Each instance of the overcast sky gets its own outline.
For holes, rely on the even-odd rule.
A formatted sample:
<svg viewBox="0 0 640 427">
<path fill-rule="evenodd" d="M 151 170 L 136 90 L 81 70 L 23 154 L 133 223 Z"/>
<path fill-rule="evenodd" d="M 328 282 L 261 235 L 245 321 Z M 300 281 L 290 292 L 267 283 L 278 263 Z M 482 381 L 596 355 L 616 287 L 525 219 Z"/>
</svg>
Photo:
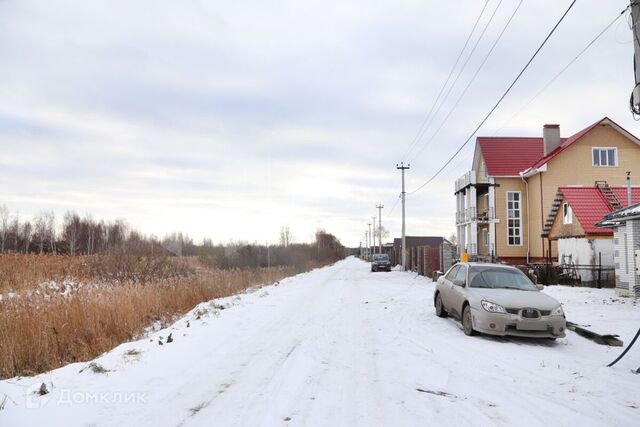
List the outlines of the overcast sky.
<svg viewBox="0 0 640 427">
<path fill-rule="evenodd" d="M 106 219 L 125 218 L 136 228 L 159 235 L 178 230 L 215 240 L 277 241 L 280 226 L 288 223 L 297 241 L 309 241 L 320 226 L 338 236 L 345 244 L 357 246 L 379 202 L 384 204 L 383 221 L 395 237 L 400 232 L 400 206 L 392 210 L 400 189 L 399 161 L 409 161 L 407 191 L 424 182 L 462 143 L 528 59 L 571 1 L 524 1 L 481 72 L 437 135 L 432 137 L 520 1 L 490 0 L 467 52 L 495 10 L 494 17 L 448 99 L 415 150 L 405 154 L 452 67 L 485 1 L 442 1 L 140 1 L 0 0 L 0 203 L 26 217 L 51 208 L 60 216 L 69 209 Z M 516 115 L 532 96 L 629 3 L 624 0 L 579 0 L 551 40 L 479 135 L 541 136 L 543 123 L 559 123 L 564 137 L 607 115 L 638 136 L 640 129 L 628 111 L 628 98 L 633 87 L 632 38 L 626 14 L 577 62 L 529 106 Z M 472 142 L 438 179 L 407 199 L 407 234 L 449 236 L 455 229 L 454 180 L 471 167 Z"/>
</svg>

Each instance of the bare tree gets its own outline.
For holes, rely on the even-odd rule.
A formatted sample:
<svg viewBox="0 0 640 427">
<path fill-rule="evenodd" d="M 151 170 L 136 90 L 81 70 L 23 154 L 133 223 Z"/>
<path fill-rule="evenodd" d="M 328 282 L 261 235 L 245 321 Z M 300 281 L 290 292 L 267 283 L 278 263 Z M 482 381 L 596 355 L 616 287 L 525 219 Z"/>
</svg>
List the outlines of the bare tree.
<svg viewBox="0 0 640 427">
<path fill-rule="evenodd" d="M 16 213 L 10 227 L 12 238 L 13 236 L 13 245 L 12 249 L 17 252 L 19 252 L 20 227 L 19 215 L 20 214 Z"/>
<path fill-rule="evenodd" d="M 284 225 L 281 227 L 280 234 L 280 245 L 284 247 L 288 247 L 289 245 L 293 243 L 294 238 L 292 233 L 288 225 Z"/>
<path fill-rule="evenodd" d="M 44 244 L 46 240 L 47 236 L 47 221 L 44 213 L 42 212 L 34 219 L 35 228 L 35 232 L 38 244 L 38 250 L 41 255 L 44 251 Z"/>
<path fill-rule="evenodd" d="M 46 227 L 46 231 L 47 237 L 49 241 L 49 246 L 51 253 L 56 253 L 56 232 L 55 213 L 52 211 L 45 213 Z"/>
<path fill-rule="evenodd" d="M 24 246 L 24 252 L 28 254 L 32 236 L 32 224 L 28 221 L 23 224 L 22 229 L 22 238 Z"/>
<path fill-rule="evenodd" d="M 449 241 L 450 242 L 455 245 L 457 242 L 457 237 L 455 233 L 451 233 L 451 234 L 448 239 Z"/>
<path fill-rule="evenodd" d="M 68 250 L 71 255 L 75 255 L 78 250 L 81 228 L 81 220 L 79 216 L 75 213 L 71 212 L 67 212 L 64 217 L 64 220 L 62 234 L 63 239 L 67 242 Z"/>
<path fill-rule="evenodd" d="M 380 231 L 378 227 L 375 228 L 374 233 L 376 238 L 382 240 L 388 238 L 389 234 L 390 234 L 388 230 L 383 226 Z"/>
<path fill-rule="evenodd" d="M 89 213 L 85 215 L 84 224 L 86 229 L 85 236 L 86 241 L 85 245 L 86 253 L 89 255 L 93 254 L 94 250 L 95 241 L 97 225 Z"/>
<path fill-rule="evenodd" d="M 6 242 L 7 236 L 9 229 L 9 212 L 5 204 L 0 207 L 0 253 L 5 251 Z"/>
</svg>

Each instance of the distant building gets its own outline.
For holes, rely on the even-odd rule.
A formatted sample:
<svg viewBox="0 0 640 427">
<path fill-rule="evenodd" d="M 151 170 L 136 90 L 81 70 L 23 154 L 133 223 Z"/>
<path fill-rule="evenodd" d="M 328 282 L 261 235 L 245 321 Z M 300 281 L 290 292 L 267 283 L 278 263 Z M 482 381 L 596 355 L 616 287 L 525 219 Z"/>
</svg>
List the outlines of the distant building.
<svg viewBox="0 0 640 427">
<path fill-rule="evenodd" d="M 607 215 L 597 225 L 601 227 L 614 227 L 614 242 L 615 248 L 614 252 L 616 287 L 616 291 L 619 295 L 628 296 L 640 297 L 640 204 L 636 204 L 629 207 L 618 210 Z"/>
<path fill-rule="evenodd" d="M 406 245 L 406 249 L 409 254 L 411 249 L 420 246 L 439 247 L 445 239 L 441 237 L 429 236 L 405 236 Z M 393 245 L 393 253 L 392 262 L 394 265 L 401 264 L 402 260 L 401 255 L 401 250 L 402 238 L 394 238 Z"/>
<path fill-rule="evenodd" d="M 457 208 L 456 217 L 458 252 L 465 251 L 473 257 L 506 261 L 512 264 L 543 261 L 548 258 L 558 258 L 558 242 L 550 239 L 548 233 L 555 216 L 551 214 L 558 187 L 580 186 L 593 187 L 596 181 L 605 181 L 612 186 L 622 186 L 626 184 L 626 171 L 631 171 L 631 177 L 640 177 L 640 140 L 610 119 L 606 117 L 567 138 L 561 138 L 559 125 L 544 125 L 541 137 L 478 137 L 471 170 L 455 182 L 455 190 Z"/>
<path fill-rule="evenodd" d="M 452 249 L 452 244 L 446 239 L 442 237 L 430 236 L 406 236 L 407 264 L 407 269 L 411 271 L 416 271 L 421 274 L 430 276 L 433 271 L 443 271 L 448 269 L 453 263 Z M 393 244 L 390 257 L 394 265 L 401 264 L 401 238 L 395 238 Z"/>
</svg>

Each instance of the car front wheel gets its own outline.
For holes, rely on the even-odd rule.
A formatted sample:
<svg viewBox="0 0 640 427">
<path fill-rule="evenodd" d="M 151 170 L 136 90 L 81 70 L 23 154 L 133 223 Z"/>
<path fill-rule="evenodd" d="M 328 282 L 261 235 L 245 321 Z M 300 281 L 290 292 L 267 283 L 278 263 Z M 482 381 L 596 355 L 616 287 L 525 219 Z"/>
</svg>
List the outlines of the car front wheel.
<svg viewBox="0 0 640 427">
<path fill-rule="evenodd" d="M 439 292 L 436 296 L 435 303 L 436 315 L 439 317 L 443 318 L 447 317 L 447 313 L 444 308 L 442 302 L 440 293 Z"/>
<path fill-rule="evenodd" d="M 466 305 L 464 309 L 462 319 L 462 321 L 464 332 L 467 336 L 471 336 L 476 334 L 476 331 L 473 329 L 470 305 Z"/>
</svg>

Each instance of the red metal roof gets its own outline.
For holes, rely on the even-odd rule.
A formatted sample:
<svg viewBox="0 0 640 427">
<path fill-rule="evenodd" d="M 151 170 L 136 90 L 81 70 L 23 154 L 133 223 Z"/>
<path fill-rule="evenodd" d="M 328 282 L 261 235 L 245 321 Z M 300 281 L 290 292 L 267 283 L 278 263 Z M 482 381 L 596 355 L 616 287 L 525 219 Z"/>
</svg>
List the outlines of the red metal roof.
<svg viewBox="0 0 640 427">
<path fill-rule="evenodd" d="M 477 140 L 487 167 L 488 175 L 493 176 L 516 176 L 530 168 L 534 169 L 542 166 L 574 143 L 602 122 L 608 121 L 627 134 L 632 135 L 606 116 L 568 138 L 561 138 L 560 146 L 544 157 L 543 137 L 478 137 Z"/>
<path fill-rule="evenodd" d="M 598 228 L 595 224 L 603 219 L 603 217 L 613 211 L 598 189 L 594 187 L 560 187 L 559 190 L 563 195 L 566 201 L 571 207 L 574 214 L 580 223 L 586 234 L 599 234 L 609 235 L 613 233 L 613 230 L 609 228 Z M 624 208 L 627 206 L 627 191 L 626 187 L 611 187 Z M 640 203 L 640 187 L 632 187 L 632 204 L 636 203 Z M 561 209 L 558 215 L 562 215 Z"/>
<path fill-rule="evenodd" d="M 543 139 L 535 137 L 478 137 L 477 141 L 480 147 L 487 169 L 488 176 L 517 176 L 521 171 L 525 170 L 538 160 L 543 156 Z"/>
</svg>

